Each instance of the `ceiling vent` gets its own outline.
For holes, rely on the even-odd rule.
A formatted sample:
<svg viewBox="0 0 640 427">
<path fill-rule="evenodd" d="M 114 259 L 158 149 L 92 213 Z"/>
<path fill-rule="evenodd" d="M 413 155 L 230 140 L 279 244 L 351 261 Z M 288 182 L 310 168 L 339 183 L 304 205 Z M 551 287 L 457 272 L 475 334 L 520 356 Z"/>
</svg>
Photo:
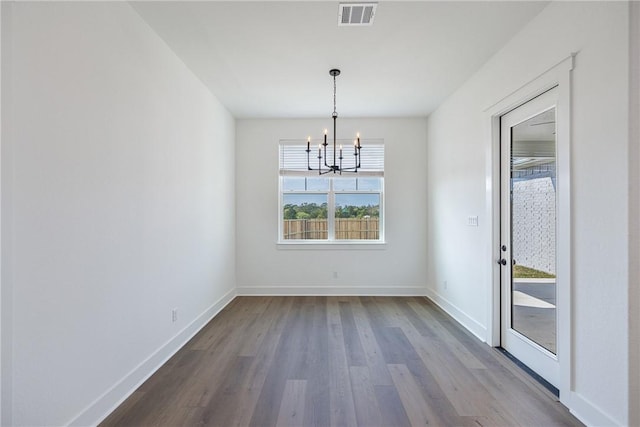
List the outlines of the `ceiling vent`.
<svg viewBox="0 0 640 427">
<path fill-rule="evenodd" d="M 377 3 L 339 3 L 338 22 L 338 26 L 369 26 L 373 24 L 377 5 Z"/>
</svg>

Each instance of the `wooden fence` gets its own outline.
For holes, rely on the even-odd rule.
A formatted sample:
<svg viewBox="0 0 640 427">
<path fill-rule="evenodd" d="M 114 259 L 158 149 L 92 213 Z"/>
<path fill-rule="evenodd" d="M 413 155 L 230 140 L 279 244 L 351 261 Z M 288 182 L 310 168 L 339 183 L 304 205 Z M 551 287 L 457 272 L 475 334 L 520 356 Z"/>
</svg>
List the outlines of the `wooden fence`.
<svg viewBox="0 0 640 427">
<path fill-rule="evenodd" d="M 336 240 L 375 240 L 379 239 L 379 218 L 335 218 L 335 236 Z M 309 239 L 326 240 L 328 237 L 327 219 L 285 219 L 283 225 L 283 237 L 285 240 L 294 239 L 301 240 Z"/>
</svg>

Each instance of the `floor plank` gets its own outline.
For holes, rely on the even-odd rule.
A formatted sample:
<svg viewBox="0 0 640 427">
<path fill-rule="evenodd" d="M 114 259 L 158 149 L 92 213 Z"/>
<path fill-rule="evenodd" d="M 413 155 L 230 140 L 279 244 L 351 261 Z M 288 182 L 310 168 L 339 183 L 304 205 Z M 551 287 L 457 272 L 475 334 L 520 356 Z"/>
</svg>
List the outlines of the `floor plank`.
<svg viewBox="0 0 640 427">
<path fill-rule="evenodd" d="M 405 426 L 413 425 L 474 426 L 577 426 L 581 425 L 558 400 L 501 353 L 481 342 L 429 300 L 416 297 L 335 297 L 306 296 L 302 297 L 237 297 L 104 421 L 103 426 L 252 426 L 268 427 L 280 425 L 311 426 Z"/>
<path fill-rule="evenodd" d="M 377 404 L 380 410 L 382 425 L 387 426 L 397 426 L 395 427 L 411 426 L 411 423 L 402 404 L 400 397 L 397 390 L 394 386 L 375 386 L 374 388 L 376 396 Z"/>
<path fill-rule="evenodd" d="M 375 337 L 365 309 L 359 299 L 353 307 L 354 318 L 360 339 L 366 358 L 366 365 L 369 369 L 370 379 L 373 385 L 392 385 L 393 383 L 387 368 L 382 351 Z"/>
<path fill-rule="evenodd" d="M 374 387 L 374 383 L 370 376 L 369 367 L 354 366 L 350 368 L 350 378 L 355 410 L 357 419 L 357 424 L 363 426 L 378 427 L 382 427 L 380 412 L 377 405 Z"/>
<path fill-rule="evenodd" d="M 285 385 L 283 396 L 276 424 L 279 427 L 289 427 L 302 425 L 304 419 L 305 399 L 306 380 L 288 380 Z"/>
<path fill-rule="evenodd" d="M 349 371 L 343 333 L 341 325 L 337 324 L 330 325 L 329 347 L 331 356 L 329 359 L 329 371 L 325 374 L 329 376 L 330 391 L 330 425 L 353 426 L 357 424 L 352 394 L 351 383 L 349 377 Z"/>
<path fill-rule="evenodd" d="M 350 366 L 366 366 L 366 360 L 364 351 L 360 339 L 353 314 L 350 302 L 340 302 L 339 305 L 342 330 L 346 352 Z"/>
<path fill-rule="evenodd" d="M 389 365 L 389 370 L 399 394 L 401 402 L 410 421 L 412 426 L 427 425 L 445 425 L 435 421 L 438 416 L 431 412 L 429 407 L 422 398 L 422 394 L 412 375 L 409 371 L 406 365 Z"/>
<path fill-rule="evenodd" d="M 307 333 L 309 340 L 309 347 L 306 356 L 306 368 L 308 372 L 304 425 L 330 425 L 330 377 L 326 374 L 330 371 L 330 358 L 333 353 L 330 349 L 330 339 L 328 330 L 327 301 L 327 297 L 317 297 L 313 307 L 311 328 Z"/>
</svg>

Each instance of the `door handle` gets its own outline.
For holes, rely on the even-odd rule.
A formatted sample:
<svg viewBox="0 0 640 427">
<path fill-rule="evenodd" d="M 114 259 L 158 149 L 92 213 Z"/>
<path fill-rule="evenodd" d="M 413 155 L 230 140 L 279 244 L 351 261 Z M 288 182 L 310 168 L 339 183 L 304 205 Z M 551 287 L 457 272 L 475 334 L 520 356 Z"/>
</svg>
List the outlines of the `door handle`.
<svg viewBox="0 0 640 427">
<path fill-rule="evenodd" d="M 507 264 L 507 260 L 503 258 L 499 260 L 498 259 L 497 263 L 504 266 L 505 265 Z"/>
</svg>

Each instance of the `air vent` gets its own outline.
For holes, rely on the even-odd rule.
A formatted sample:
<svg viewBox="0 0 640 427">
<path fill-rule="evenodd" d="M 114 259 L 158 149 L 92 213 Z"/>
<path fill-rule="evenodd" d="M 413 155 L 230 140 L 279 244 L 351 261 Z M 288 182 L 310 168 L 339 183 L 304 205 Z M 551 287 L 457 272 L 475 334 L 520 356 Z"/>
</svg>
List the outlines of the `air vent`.
<svg viewBox="0 0 640 427">
<path fill-rule="evenodd" d="M 369 26 L 373 24 L 377 5 L 377 3 L 342 3 L 339 5 L 338 20 L 338 26 Z"/>
</svg>

